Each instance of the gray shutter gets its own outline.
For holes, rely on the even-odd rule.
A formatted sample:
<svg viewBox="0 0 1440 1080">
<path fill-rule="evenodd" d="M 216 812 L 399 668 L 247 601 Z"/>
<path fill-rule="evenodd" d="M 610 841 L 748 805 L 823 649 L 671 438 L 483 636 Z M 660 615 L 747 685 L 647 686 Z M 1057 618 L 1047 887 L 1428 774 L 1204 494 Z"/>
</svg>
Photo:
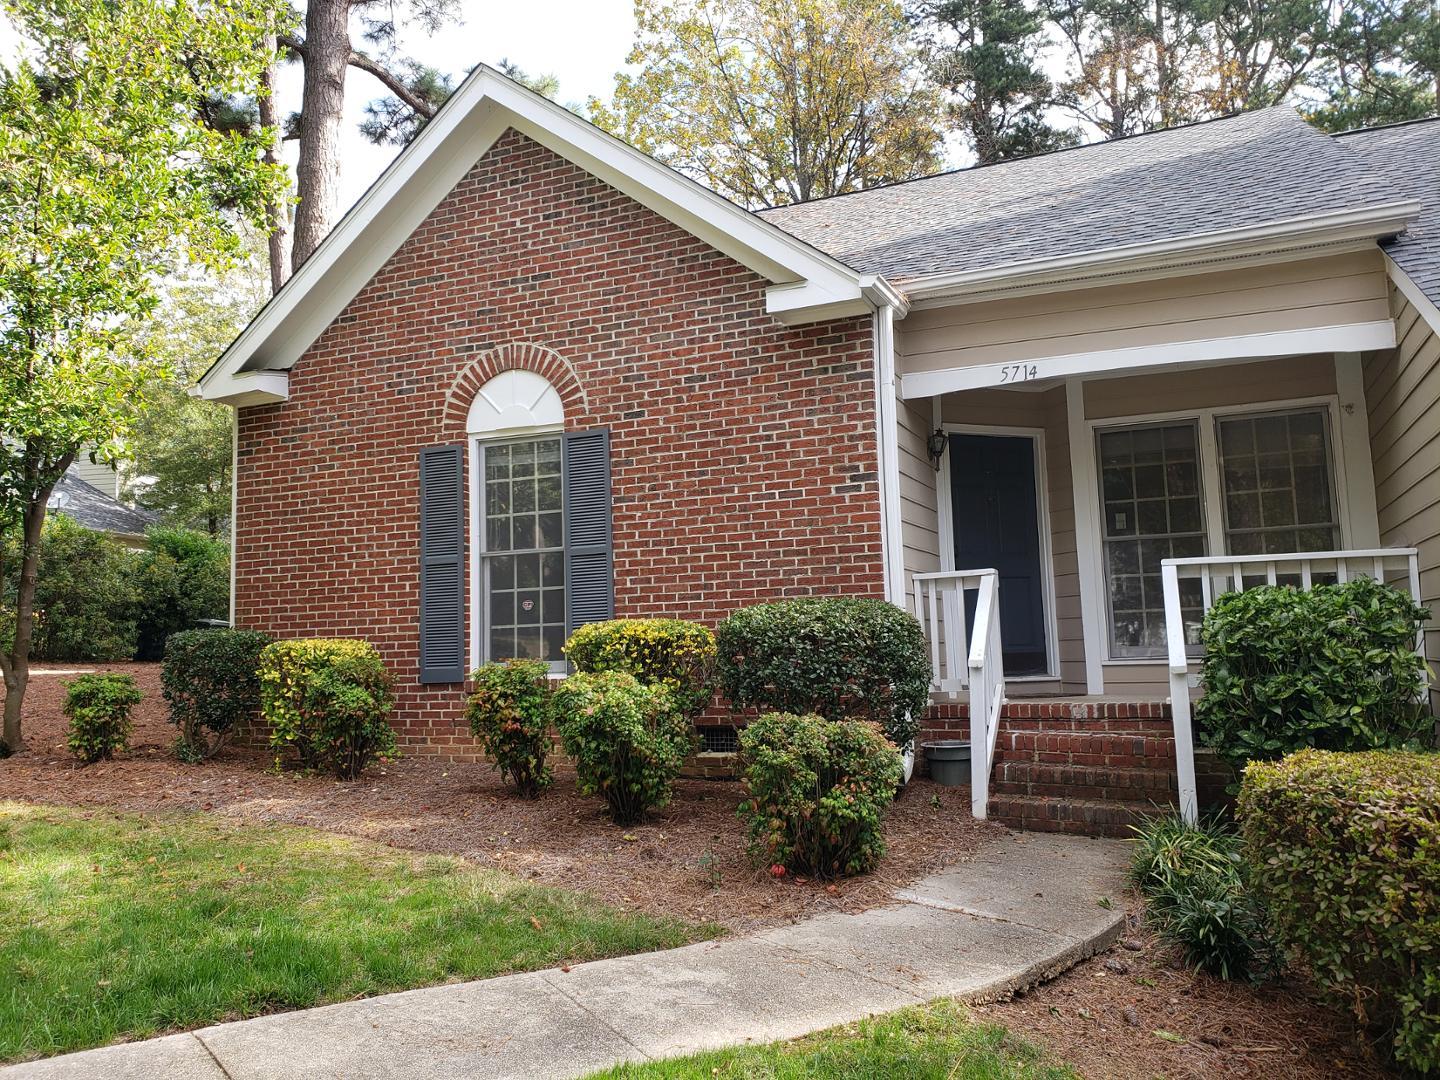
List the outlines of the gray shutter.
<svg viewBox="0 0 1440 1080">
<path fill-rule="evenodd" d="M 465 678 L 464 592 L 464 526 L 463 445 L 429 447 L 420 452 L 421 550 L 420 587 L 420 683 L 458 683 Z"/>
<path fill-rule="evenodd" d="M 564 500 L 567 630 L 571 631 L 585 624 L 611 619 L 614 615 L 613 558 L 611 515 L 611 484 L 608 429 L 593 429 L 564 434 Z"/>
</svg>

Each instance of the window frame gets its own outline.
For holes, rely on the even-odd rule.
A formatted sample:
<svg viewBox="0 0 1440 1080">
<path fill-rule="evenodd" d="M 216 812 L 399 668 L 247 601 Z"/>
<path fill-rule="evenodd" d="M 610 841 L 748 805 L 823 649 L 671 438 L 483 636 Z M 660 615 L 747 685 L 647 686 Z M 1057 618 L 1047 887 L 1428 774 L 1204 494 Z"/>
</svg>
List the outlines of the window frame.
<svg viewBox="0 0 1440 1080">
<path fill-rule="evenodd" d="M 1194 420 L 1199 426 L 1202 504 L 1207 554 L 1228 550 L 1218 440 L 1218 418 L 1322 410 L 1326 413 L 1328 454 L 1339 551 L 1350 547 L 1354 531 L 1345 446 L 1337 394 L 1140 414 L 1085 418 L 1082 424 L 1094 470 L 1087 480 L 1089 505 L 1095 517 L 1091 562 L 1100 587 L 1097 633 L 1086 637 L 1086 648 L 1099 644 L 1101 665 L 1154 665 L 1165 662 L 1163 651 L 1147 656 L 1118 656 L 1111 653 L 1113 635 L 1103 520 L 1104 507 L 1099 458 L 1099 431 Z"/>
</svg>

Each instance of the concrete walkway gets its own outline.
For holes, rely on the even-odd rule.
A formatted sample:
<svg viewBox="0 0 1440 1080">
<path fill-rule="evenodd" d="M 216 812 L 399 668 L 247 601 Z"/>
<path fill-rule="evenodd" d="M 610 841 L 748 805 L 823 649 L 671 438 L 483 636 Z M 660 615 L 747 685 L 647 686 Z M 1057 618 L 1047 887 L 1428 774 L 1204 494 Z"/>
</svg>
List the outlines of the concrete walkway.
<svg viewBox="0 0 1440 1080">
<path fill-rule="evenodd" d="M 556 969 L 412 991 L 215 1026 L 198 1031 L 53 1058 L 0 1070 L 0 1080 L 142 1080 L 235 1080 L 385 1077 L 447 1078 L 574 1077 L 624 1061 L 640 1061 L 740 1043 L 780 1040 L 936 998 L 993 999 L 1056 974 L 1112 941 L 1122 928 L 1125 848 L 1120 842 L 1026 833 L 999 841 L 968 863 L 897 894 L 897 906 L 851 915 L 827 915 L 745 937 Z"/>
</svg>

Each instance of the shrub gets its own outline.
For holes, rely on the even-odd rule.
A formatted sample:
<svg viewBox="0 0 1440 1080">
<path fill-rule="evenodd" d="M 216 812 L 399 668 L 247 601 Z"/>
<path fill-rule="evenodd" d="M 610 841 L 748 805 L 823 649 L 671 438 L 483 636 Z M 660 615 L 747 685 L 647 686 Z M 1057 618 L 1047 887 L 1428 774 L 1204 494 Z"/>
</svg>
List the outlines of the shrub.
<svg viewBox="0 0 1440 1080">
<path fill-rule="evenodd" d="M 176 527 L 155 527 L 147 530 L 148 550 L 136 554 L 132 572 L 137 633 L 135 655 L 139 660 L 158 660 L 163 656 L 168 637 L 176 632 L 192 629 L 202 620 L 227 618 L 229 605 L 229 545 L 202 532 Z"/>
<path fill-rule="evenodd" d="M 82 675 L 69 682 L 63 710 L 69 721 L 67 747 L 86 765 L 113 758 L 115 752 L 126 748 L 132 727 L 131 710 L 143 697 L 131 675 L 103 673 Z"/>
<path fill-rule="evenodd" d="M 885 851 L 881 830 L 881 813 L 896 791 L 903 771 L 902 759 L 875 723 L 857 719 L 828 720 L 819 716 L 770 713 L 749 724 L 739 737 L 748 799 L 739 808 L 740 817 L 747 822 L 751 852 L 766 862 L 821 877 L 862 873 L 874 867 Z"/>
<path fill-rule="evenodd" d="M 161 675 L 162 692 L 179 732 L 177 752 L 182 761 L 195 762 L 214 756 L 236 724 L 257 714 L 260 700 L 259 664 L 261 651 L 272 642 L 269 636 L 258 631 L 216 629 L 184 631 L 171 635 L 167 641 Z"/>
<path fill-rule="evenodd" d="M 534 798 L 552 781 L 552 772 L 545 762 L 550 745 L 549 726 L 549 704 L 551 693 L 547 663 L 535 660 L 511 660 L 484 665 L 472 674 L 474 688 L 467 702 L 466 715 L 472 731 L 503 777 L 509 776 L 523 797 Z"/>
<path fill-rule="evenodd" d="M 1237 806 L 1255 887 L 1270 908 L 1278 938 L 1303 958 L 1320 984 L 1374 1028 L 1397 1061 L 1418 1074 L 1440 1072 L 1440 837 L 1440 755 L 1385 751 L 1347 754 L 1304 750 L 1276 763 L 1251 764 L 1244 776 Z"/>
<path fill-rule="evenodd" d="M 738 707 L 794 714 L 816 714 L 834 722 L 852 716 L 877 722 L 896 746 L 904 747 L 918 732 L 918 718 L 929 703 L 932 671 L 923 632 L 912 616 L 885 601 L 860 598 L 811 598 L 762 604 L 736 611 L 717 628 L 718 670 L 722 692 Z"/>
<path fill-rule="evenodd" d="M 138 556 L 97 531 L 86 528 L 62 513 L 48 515 L 43 531 L 35 601 L 35 627 L 31 655 L 38 660 L 66 662 L 98 662 L 131 659 L 136 645 L 134 562 Z M 14 598 L 19 560 L 19 539 L 12 530 L 0 559 L 7 571 L 0 603 L 0 637 L 8 643 L 14 632 Z"/>
<path fill-rule="evenodd" d="M 362 640 L 312 638 L 276 642 L 265 647 L 260 654 L 261 713 L 271 729 L 270 742 L 279 757 L 288 748 L 294 748 L 303 767 L 330 771 L 345 779 L 355 779 L 377 756 L 394 751 L 396 738 L 387 720 L 393 704 L 392 679 L 373 645 Z"/>
<path fill-rule="evenodd" d="M 694 742 L 694 729 L 663 685 L 646 686 L 625 671 L 572 675 L 557 687 L 552 698 L 553 713 L 566 753 L 574 760 L 581 792 L 602 796 L 615 823 L 628 824 L 639 821 L 647 810 L 668 804 L 675 780 Z"/>
<path fill-rule="evenodd" d="M 1202 636 L 1206 651 L 1202 671 L 1204 694 L 1194 714 L 1202 739 L 1238 767 L 1247 761 L 1273 759 L 1296 749 L 1360 750 L 1406 746 L 1434 727 L 1422 700 L 1427 665 L 1415 649 L 1417 633 L 1429 613 L 1413 603 L 1409 594 L 1364 577 L 1341 585 L 1323 585 L 1304 592 L 1287 586 L 1262 586 L 1220 597 L 1205 617 Z"/>
<path fill-rule="evenodd" d="M 577 629 L 563 647 L 566 658 L 581 672 L 592 673 L 623 670 L 644 684 L 666 685 L 677 708 L 692 718 L 711 704 L 716 652 L 715 635 L 702 624 L 676 619 L 619 619 L 588 624 Z"/>
<path fill-rule="evenodd" d="M 1248 885 L 1240 838 L 1228 824 L 1216 817 L 1191 826 L 1172 813 L 1148 819 L 1136 828 L 1137 837 L 1131 861 L 1130 880 L 1146 899 L 1146 917 L 1163 939 L 1181 950 L 1188 964 L 1226 979 L 1260 979 L 1278 973 L 1280 955 L 1268 926 L 1265 910 Z"/>
</svg>

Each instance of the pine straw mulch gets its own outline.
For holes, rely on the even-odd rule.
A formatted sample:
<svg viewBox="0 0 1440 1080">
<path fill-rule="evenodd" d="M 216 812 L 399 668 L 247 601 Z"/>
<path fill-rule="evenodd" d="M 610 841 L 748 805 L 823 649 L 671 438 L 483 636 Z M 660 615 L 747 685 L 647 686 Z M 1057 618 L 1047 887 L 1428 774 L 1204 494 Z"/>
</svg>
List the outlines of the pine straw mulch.
<svg viewBox="0 0 1440 1080">
<path fill-rule="evenodd" d="M 1022 997 L 972 1010 L 983 1020 L 999 1023 L 1044 1045 L 1090 1080 L 1209 1080 L 1220 1076 L 1296 1080 L 1375 1080 L 1395 1075 L 1381 1064 L 1349 1018 L 1320 1001 L 1311 985 L 1294 979 L 1257 987 L 1222 980 L 1189 970 L 1174 951 L 1139 924 L 1137 901 L 1122 942 Z"/>
<path fill-rule="evenodd" d="M 892 891 L 945 866 L 967 861 L 983 845 L 1007 835 L 1002 827 L 972 820 L 966 794 L 921 781 L 910 784 L 886 816 L 887 854 L 876 872 L 828 886 L 800 879 L 776 880 L 746 856 L 742 823 L 734 814 L 741 795 L 737 783 L 721 781 L 681 781 L 672 804 L 638 826 L 622 829 L 609 822 L 599 801 L 576 793 L 572 771 L 559 768 L 554 786 L 539 801 L 521 801 L 482 763 L 451 763 L 416 755 L 376 767 L 355 783 L 270 771 L 270 757 L 258 748 L 226 747 L 212 762 L 182 766 L 169 750 L 175 738 L 159 688 L 158 664 L 107 664 L 85 669 L 131 672 L 147 696 L 136 709 L 130 749 L 113 762 L 79 768 L 65 749 L 64 676 L 37 673 L 28 688 L 25 709 L 26 752 L 0 763 L 0 797 L 56 804 L 102 806 L 129 811 L 204 810 L 254 822 L 283 822 L 345 833 L 407 849 L 455 855 L 548 885 L 583 891 L 623 909 L 718 923 L 738 933 L 831 911 L 857 911 L 891 902 Z"/>
</svg>

